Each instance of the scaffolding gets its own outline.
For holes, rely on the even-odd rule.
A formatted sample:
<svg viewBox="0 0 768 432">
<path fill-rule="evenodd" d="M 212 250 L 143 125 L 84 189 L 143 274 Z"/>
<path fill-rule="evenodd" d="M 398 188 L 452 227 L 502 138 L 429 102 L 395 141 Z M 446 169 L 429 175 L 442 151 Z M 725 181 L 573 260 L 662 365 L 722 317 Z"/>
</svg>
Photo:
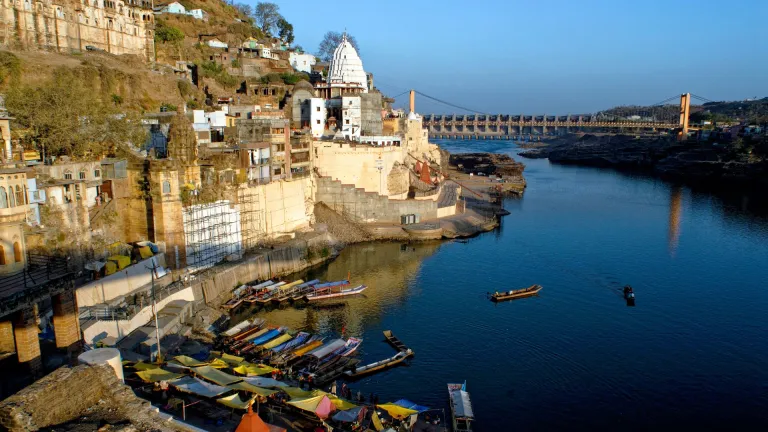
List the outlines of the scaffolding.
<svg viewBox="0 0 768 432">
<path fill-rule="evenodd" d="M 193 273 L 213 266 L 226 260 L 234 260 L 242 257 L 243 249 L 240 209 L 229 200 L 219 200 L 211 203 L 194 203 L 183 208 L 182 214 L 186 248 L 186 256 L 188 269 Z"/>
<path fill-rule="evenodd" d="M 264 224 L 264 210 L 261 205 L 261 196 L 260 192 L 261 186 L 238 189 L 237 199 L 240 210 L 243 251 L 249 251 L 258 248 L 265 237 Z"/>
</svg>

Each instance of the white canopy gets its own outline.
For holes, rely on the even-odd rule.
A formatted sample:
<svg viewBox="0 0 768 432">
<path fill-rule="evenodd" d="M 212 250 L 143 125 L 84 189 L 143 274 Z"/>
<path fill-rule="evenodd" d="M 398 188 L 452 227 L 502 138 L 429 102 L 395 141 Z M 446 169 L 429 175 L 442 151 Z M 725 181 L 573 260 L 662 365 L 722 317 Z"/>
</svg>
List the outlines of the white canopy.
<svg viewBox="0 0 768 432">
<path fill-rule="evenodd" d="M 320 359 L 328 355 L 332 352 L 341 347 L 345 346 L 346 342 L 342 339 L 337 339 L 330 342 L 311 352 L 310 355 Z"/>
</svg>

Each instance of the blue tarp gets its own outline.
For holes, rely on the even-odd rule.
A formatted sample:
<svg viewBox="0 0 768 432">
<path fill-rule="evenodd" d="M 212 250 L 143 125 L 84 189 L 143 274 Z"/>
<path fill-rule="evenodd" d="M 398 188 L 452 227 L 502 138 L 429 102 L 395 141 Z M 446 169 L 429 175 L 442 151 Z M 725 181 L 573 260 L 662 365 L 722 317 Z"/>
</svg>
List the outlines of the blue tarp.
<svg viewBox="0 0 768 432">
<path fill-rule="evenodd" d="M 260 345 L 276 337 L 282 333 L 279 329 L 272 329 L 261 336 L 252 340 L 251 343 L 255 345 Z"/>
<path fill-rule="evenodd" d="M 357 406 L 359 407 L 352 408 L 344 411 L 340 411 L 333 416 L 332 419 L 341 422 L 350 422 L 348 423 L 356 422 L 360 416 L 361 410 L 365 410 L 367 408 L 364 406 Z"/>
<path fill-rule="evenodd" d="M 420 413 L 426 411 L 428 411 L 430 408 L 423 406 L 417 404 L 406 399 L 401 399 L 393 403 L 396 405 L 409 409 L 416 411 Z"/>
<path fill-rule="evenodd" d="M 343 285 L 348 285 L 350 281 L 346 280 L 341 280 L 343 281 L 330 282 L 322 284 L 315 285 L 314 288 L 315 290 L 332 287 Z"/>
<path fill-rule="evenodd" d="M 317 284 L 320 282 L 318 279 L 314 279 L 314 280 L 309 281 L 301 284 L 295 287 L 297 289 L 301 289 L 316 285 Z"/>
<path fill-rule="evenodd" d="M 305 332 L 300 332 L 296 337 L 288 341 L 283 343 L 272 349 L 273 352 L 279 352 L 290 348 L 295 347 L 305 342 L 310 336 L 310 334 Z"/>
</svg>

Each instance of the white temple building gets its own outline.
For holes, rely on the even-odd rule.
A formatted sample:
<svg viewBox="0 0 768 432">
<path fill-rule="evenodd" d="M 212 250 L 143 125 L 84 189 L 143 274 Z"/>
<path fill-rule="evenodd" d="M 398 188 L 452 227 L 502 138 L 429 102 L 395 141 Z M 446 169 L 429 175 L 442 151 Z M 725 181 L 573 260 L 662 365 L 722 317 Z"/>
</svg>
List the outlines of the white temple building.
<svg viewBox="0 0 768 432">
<path fill-rule="evenodd" d="M 368 90 L 367 85 L 368 85 L 367 76 L 364 70 L 362 62 L 355 48 L 348 40 L 345 32 L 341 42 L 336 48 L 330 63 L 327 81 L 331 85 L 336 84 L 360 86 L 365 94 Z"/>
</svg>

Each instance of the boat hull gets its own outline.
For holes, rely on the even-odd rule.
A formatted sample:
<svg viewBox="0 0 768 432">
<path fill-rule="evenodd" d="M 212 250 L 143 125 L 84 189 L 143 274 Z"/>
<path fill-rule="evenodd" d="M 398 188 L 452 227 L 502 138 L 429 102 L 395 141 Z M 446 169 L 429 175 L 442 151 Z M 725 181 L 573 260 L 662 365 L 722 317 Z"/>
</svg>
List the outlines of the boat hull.
<svg viewBox="0 0 768 432">
<path fill-rule="evenodd" d="M 535 296 L 542 290 L 542 286 L 537 286 L 536 288 L 530 291 L 522 292 L 521 293 L 505 294 L 492 295 L 490 299 L 494 302 L 499 302 L 524 298 Z"/>
<path fill-rule="evenodd" d="M 352 289 L 335 293 L 320 294 L 314 295 L 306 295 L 307 300 L 311 302 L 316 301 L 324 300 L 334 298 L 344 297 L 358 294 L 362 293 L 368 287 L 362 284 L 362 286 Z"/>
</svg>

